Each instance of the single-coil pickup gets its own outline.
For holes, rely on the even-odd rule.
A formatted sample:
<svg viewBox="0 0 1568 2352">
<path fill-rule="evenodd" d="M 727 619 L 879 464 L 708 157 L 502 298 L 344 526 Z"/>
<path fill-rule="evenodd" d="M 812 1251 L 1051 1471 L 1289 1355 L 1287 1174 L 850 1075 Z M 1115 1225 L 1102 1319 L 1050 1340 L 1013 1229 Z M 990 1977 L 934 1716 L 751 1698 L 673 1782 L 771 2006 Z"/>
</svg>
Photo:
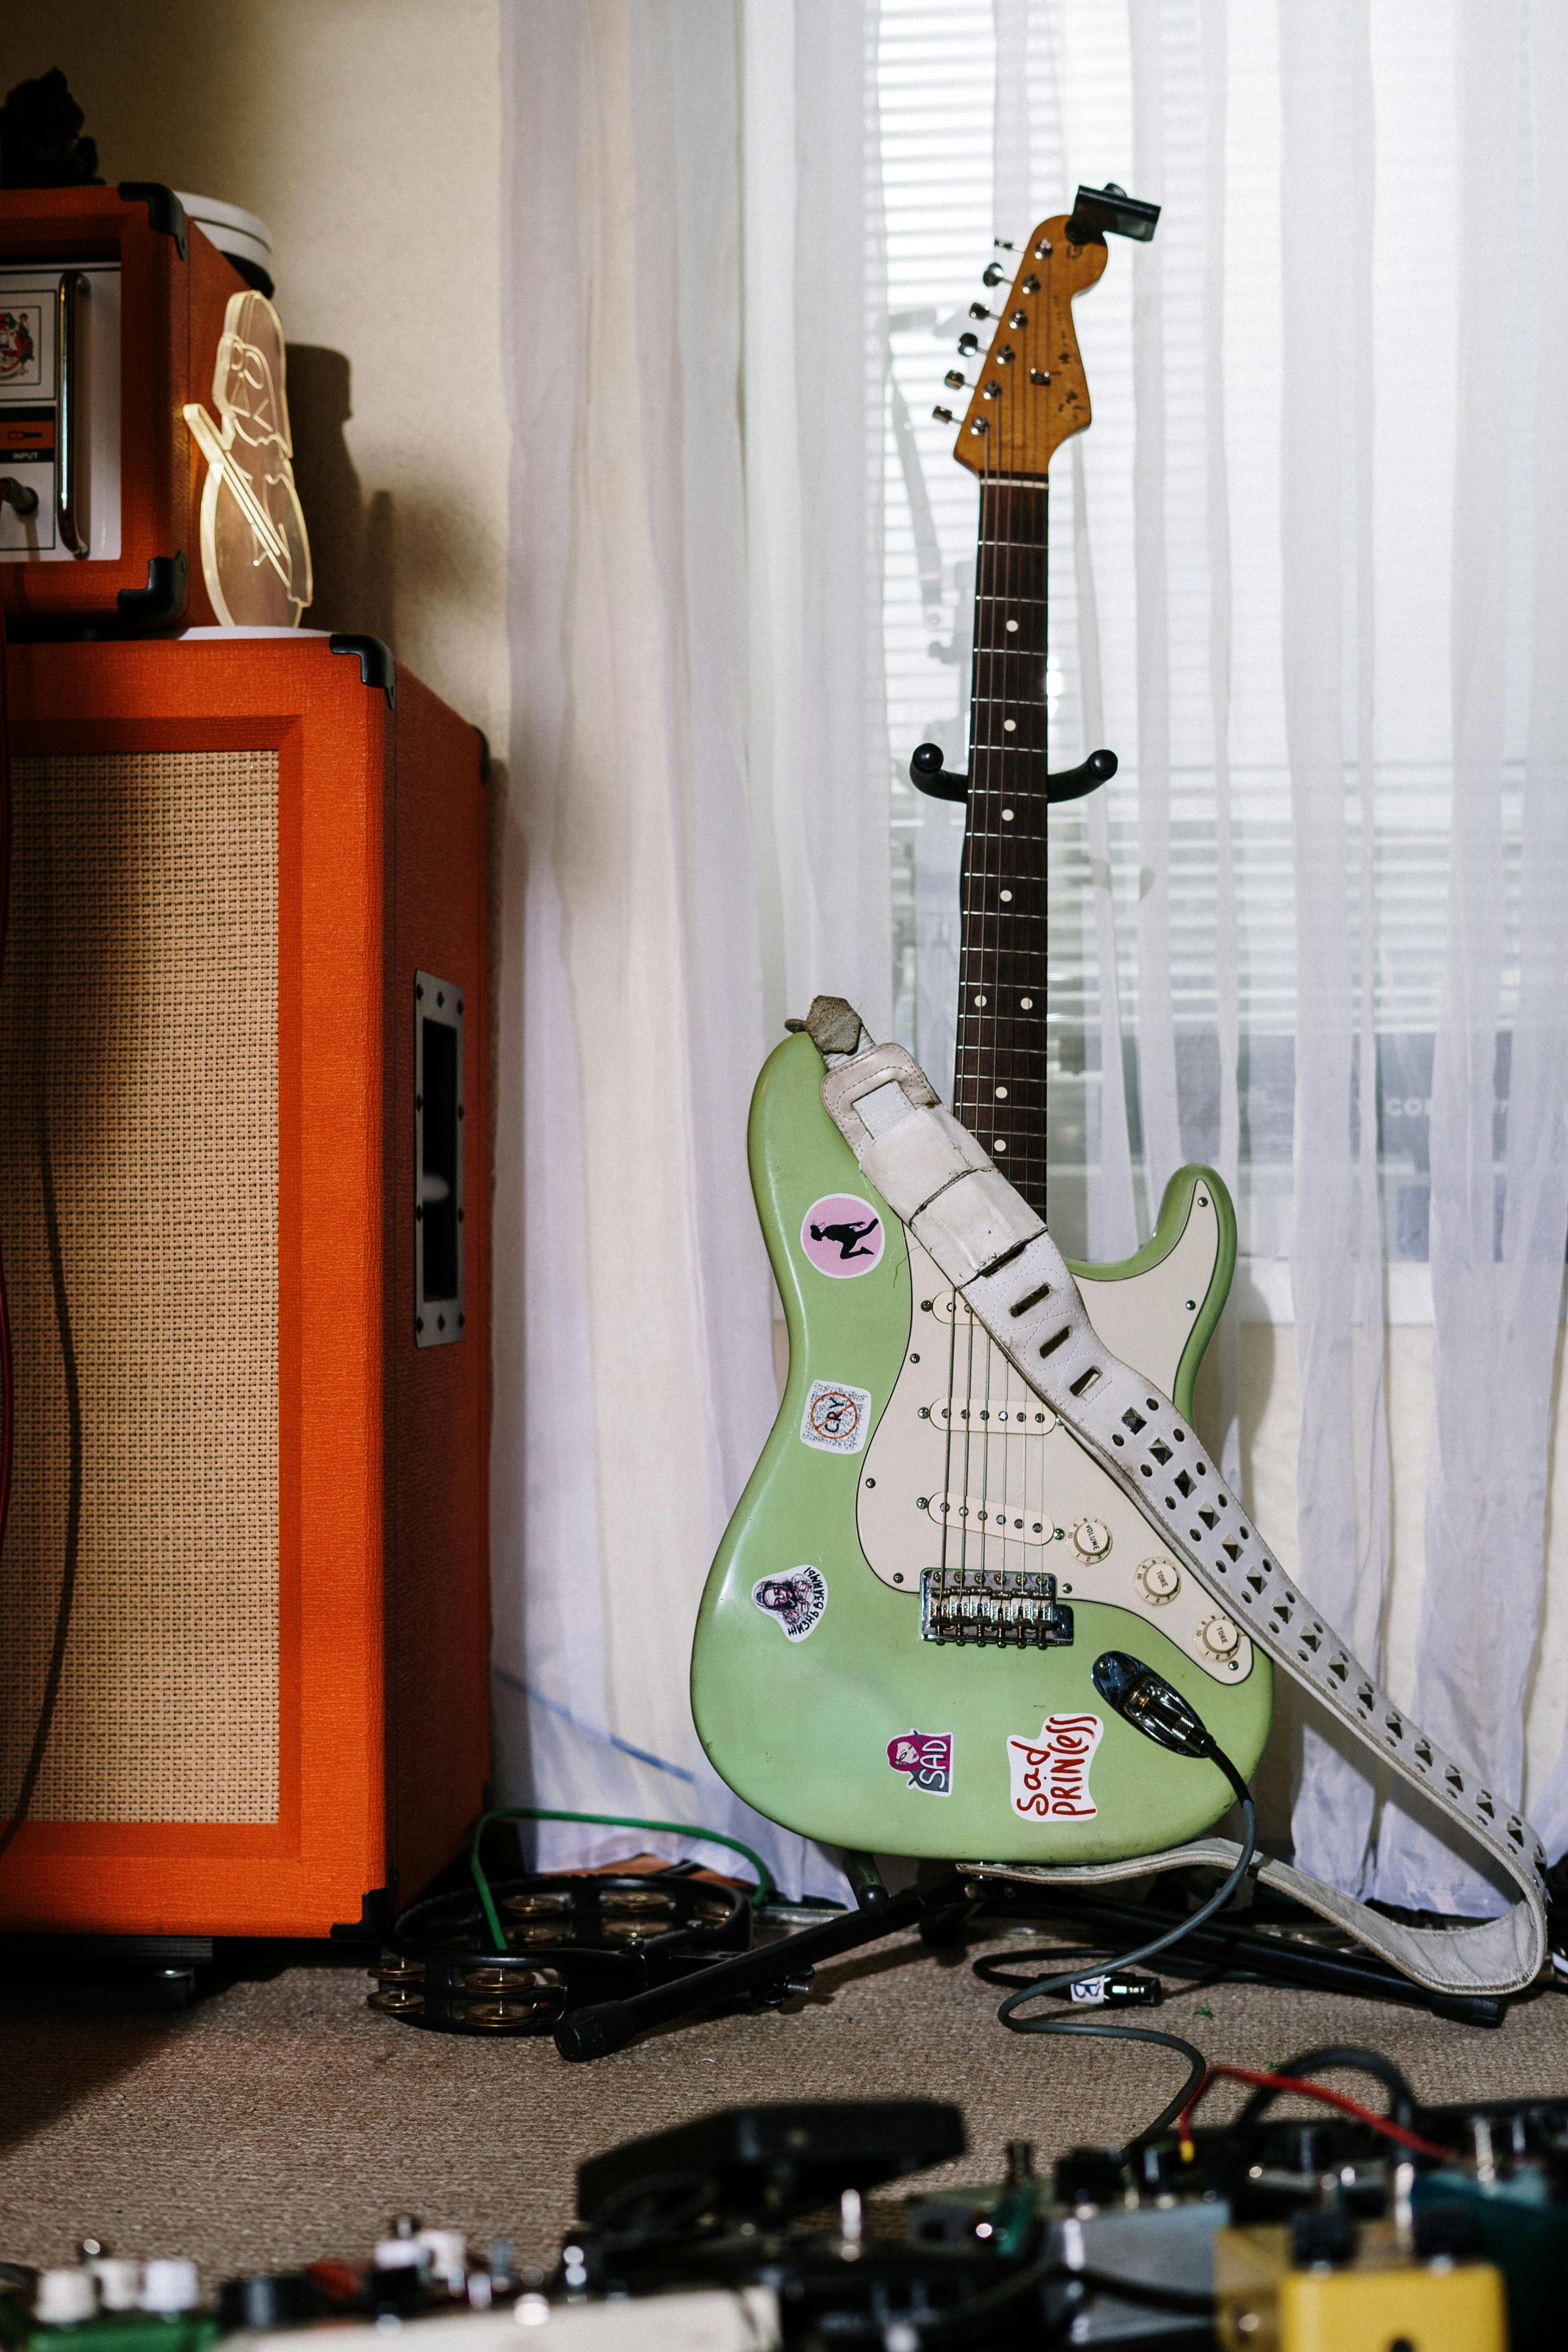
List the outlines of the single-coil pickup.
<svg viewBox="0 0 1568 2352">
<path fill-rule="evenodd" d="M 937 1524 L 961 1533 L 1038 1545 L 1057 1539 L 1061 1532 L 1049 1516 L 1022 1503 L 1009 1504 L 1005 1497 L 984 1495 L 934 1496 L 925 1499 L 922 1506 Z"/>
<path fill-rule="evenodd" d="M 941 1398 L 926 1409 L 926 1417 L 942 1429 L 960 1430 L 969 1433 L 1047 1436 L 1057 1426 L 1057 1414 L 1035 1398 L 984 1396 L 977 1398 Z"/>
<path fill-rule="evenodd" d="M 1073 1642 L 1073 1611 L 1057 1601 L 1057 1579 L 1046 1573 L 935 1568 L 923 1571 L 921 1580 L 921 1633 L 924 1639 L 942 1643 L 1026 1647 L 1066 1646 Z"/>
</svg>

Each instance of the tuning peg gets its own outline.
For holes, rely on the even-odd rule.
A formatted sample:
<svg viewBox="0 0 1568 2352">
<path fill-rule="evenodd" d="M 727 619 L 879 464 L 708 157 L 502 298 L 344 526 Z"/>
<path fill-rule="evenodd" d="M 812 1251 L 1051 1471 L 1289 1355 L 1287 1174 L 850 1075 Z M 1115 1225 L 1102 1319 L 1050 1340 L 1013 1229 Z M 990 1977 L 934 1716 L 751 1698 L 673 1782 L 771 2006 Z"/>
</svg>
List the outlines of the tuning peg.
<svg viewBox="0 0 1568 2352">
<path fill-rule="evenodd" d="M 972 303 L 969 309 L 970 318 L 977 320 L 990 320 L 999 315 L 990 311 L 984 304 L 976 301 Z"/>
<path fill-rule="evenodd" d="M 1012 241 L 999 238 L 994 238 L 994 247 L 999 249 L 1010 252 L 1016 249 Z"/>
<path fill-rule="evenodd" d="M 975 356 L 980 349 L 979 338 L 972 331 L 966 331 L 958 338 L 957 348 L 960 353 L 966 358 Z"/>
<path fill-rule="evenodd" d="M 944 383 L 948 389 L 956 391 L 966 387 L 967 380 L 960 370 L 949 370 L 944 376 Z"/>
<path fill-rule="evenodd" d="M 947 424 L 954 422 L 953 412 L 949 408 L 940 404 L 933 407 L 931 414 L 932 419 Z"/>
<path fill-rule="evenodd" d="M 994 288 L 1006 281 L 1010 274 L 1003 266 L 994 259 L 986 267 L 983 272 L 983 281 L 987 287 Z"/>
</svg>

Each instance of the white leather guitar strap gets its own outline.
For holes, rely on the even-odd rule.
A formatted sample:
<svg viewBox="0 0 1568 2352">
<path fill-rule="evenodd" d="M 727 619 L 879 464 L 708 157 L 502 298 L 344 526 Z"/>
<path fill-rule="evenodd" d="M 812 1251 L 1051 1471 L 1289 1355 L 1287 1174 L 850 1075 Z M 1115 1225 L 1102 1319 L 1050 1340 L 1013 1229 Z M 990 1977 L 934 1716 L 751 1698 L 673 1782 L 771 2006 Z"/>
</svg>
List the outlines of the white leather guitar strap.
<svg viewBox="0 0 1568 2352">
<path fill-rule="evenodd" d="M 1495 1920 L 1452 1929 L 1408 1928 L 1279 1862 L 1262 1861 L 1258 1875 L 1352 1934 L 1418 1983 L 1438 1993 L 1505 1993 L 1531 1982 L 1547 1956 L 1542 1853 L 1531 1830 L 1411 1723 L 1282 1571 L 1186 1422 L 1147 1380 L 1113 1356 L 1095 1334 L 1076 1282 L 1041 1221 L 969 1133 L 945 1111 L 910 1055 L 890 1044 L 856 1054 L 859 1021 L 839 1000 L 818 1000 L 807 1027 L 835 1062 L 822 1083 L 823 1102 L 869 1179 L 938 1265 L 1016 1370 L 1068 1426 L 1158 1532 L 1162 1544 L 1277 1664 L 1483 1852 L 1520 1891 L 1514 1907 Z M 984 1864 L 986 1874 L 1075 1884 L 1110 1880 L 1193 1862 L 1231 1867 L 1239 1850 L 1231 1841 L 1213 1837 L 1122 1863 L 1079 1867 Z"/>
</svg>

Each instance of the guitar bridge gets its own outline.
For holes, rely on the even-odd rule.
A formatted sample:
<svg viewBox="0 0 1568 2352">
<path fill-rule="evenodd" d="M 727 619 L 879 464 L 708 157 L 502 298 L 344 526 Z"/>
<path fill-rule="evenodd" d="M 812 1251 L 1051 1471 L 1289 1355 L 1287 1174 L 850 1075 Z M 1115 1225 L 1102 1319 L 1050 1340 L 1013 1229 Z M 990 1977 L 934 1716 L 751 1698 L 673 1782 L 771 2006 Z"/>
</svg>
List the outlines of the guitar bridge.
<svg viewBox="0 0 1568 2352">
<path fill-rule="evenodd" d="M 1057 1600 L 1056 1576 L 1041 1572 L 932 1567 L 921 1572 L 921 1635 L 925 1640 L 946 1643 L 1044 1647 L 1070 1645 L 1074 1640 L 1073 1610 Z"/>
</svg>

